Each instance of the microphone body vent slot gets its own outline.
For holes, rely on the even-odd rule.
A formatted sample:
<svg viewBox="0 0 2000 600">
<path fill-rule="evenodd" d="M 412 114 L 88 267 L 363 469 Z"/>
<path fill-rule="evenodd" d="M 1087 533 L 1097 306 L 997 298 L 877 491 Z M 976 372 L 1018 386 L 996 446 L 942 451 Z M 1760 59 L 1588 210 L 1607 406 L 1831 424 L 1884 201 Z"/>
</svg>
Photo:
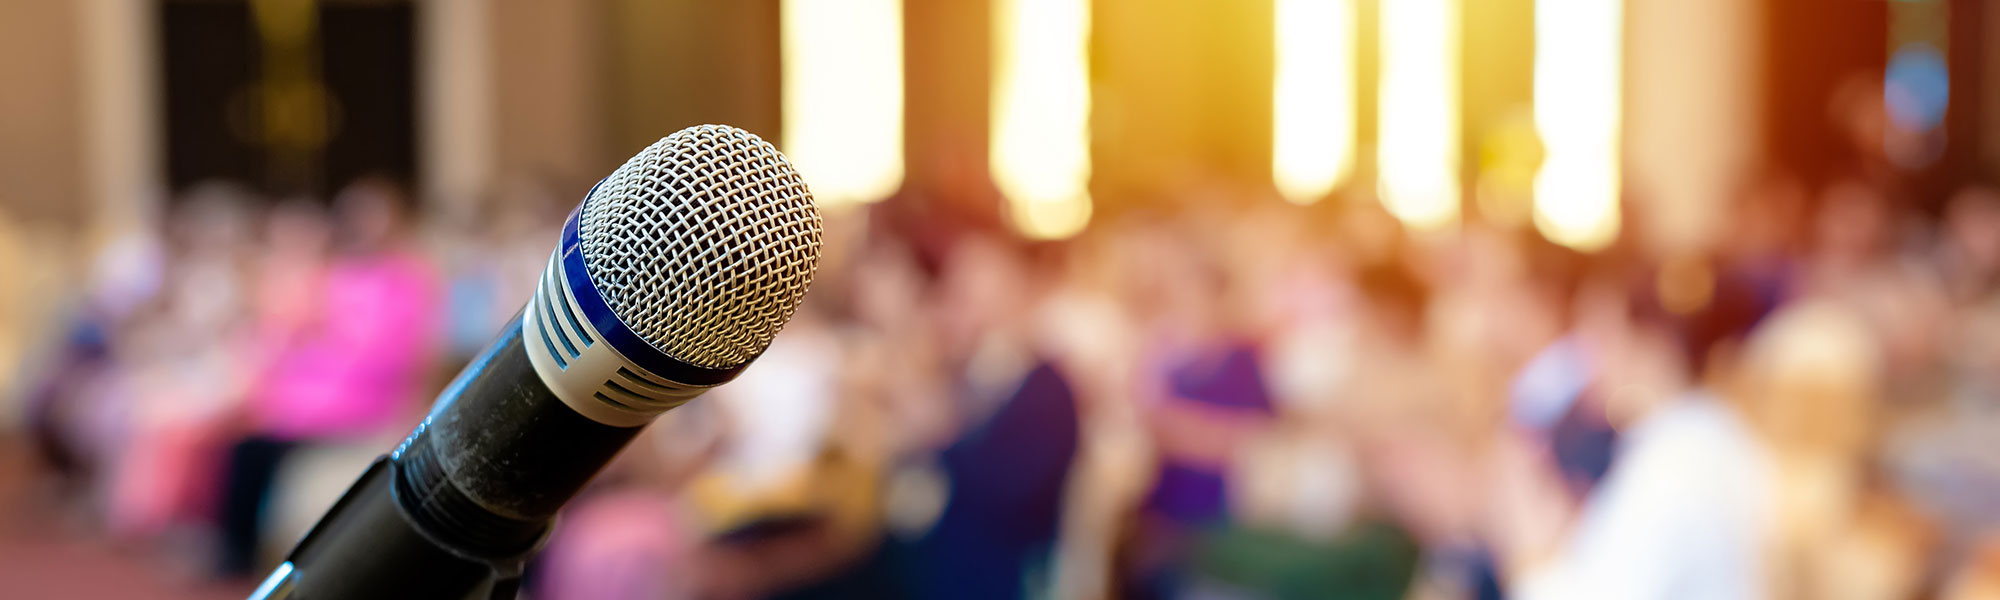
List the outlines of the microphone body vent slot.
<svg viewBox="0 0 2000 600">
<path fill-rule="evenodd" d="M 566 278 L 571 276 L 560 252 L 553 254 L 521 319 L 524 348 L 542 379 L 560 399 L 585 416 L 602 423 L 617 426 L 636 426 L 701 394 L 714 385 L 685 385 L 640 367 L 610 343 L 598 343 L 606 339 L 581 310 Z"/>
</svg>

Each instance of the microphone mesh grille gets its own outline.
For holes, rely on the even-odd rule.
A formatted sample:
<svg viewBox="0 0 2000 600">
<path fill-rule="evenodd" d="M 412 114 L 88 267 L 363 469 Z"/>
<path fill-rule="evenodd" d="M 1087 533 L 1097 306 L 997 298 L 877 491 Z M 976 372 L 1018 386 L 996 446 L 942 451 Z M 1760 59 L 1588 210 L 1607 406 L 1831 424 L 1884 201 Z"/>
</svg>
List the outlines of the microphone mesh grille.
<svg viewBox="0 0 2000 600">
<path fill-rule="evenodd" d="M 650 344 L 681 362 L 707 368 L 728 368 L 744 364 L 764 351 L 795 311 L 812 280 L 821 245 L 822 222 L 809 190 L 787 159 L 771 145 L 752 133 L 728 126 L 703 124 L 668 135 L 631 158 L 596 187 L 583 204 L 578 233 L 587 274 L 617 318 Z"/>
</svg>

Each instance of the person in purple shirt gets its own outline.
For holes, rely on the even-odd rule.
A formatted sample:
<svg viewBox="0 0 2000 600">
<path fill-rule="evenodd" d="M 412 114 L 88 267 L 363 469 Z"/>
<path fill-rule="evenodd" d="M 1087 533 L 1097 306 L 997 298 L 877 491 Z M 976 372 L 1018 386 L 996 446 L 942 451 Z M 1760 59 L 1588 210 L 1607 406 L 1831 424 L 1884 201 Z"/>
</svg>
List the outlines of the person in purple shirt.
<svg viewBox="0 0 2000 600">
<path fill-rule="evenodd" d="M 1226 294 L 1227 276 L 1220 268 L 1191 257 L 1154 273 L 1159 312 L 1153 316 L 1153 352 L 1148 362 L 1150 379 L 1140 384 L 1160 462 L 1152 486 L 1139 507 L 1137 536 L 1131 545 L 1126 586 L 1133 597 L 1173 597 L 1176 593 L 1196 532 L 1229 520 L 1229 468 L 1242 441 L 1268 427 L 1275 413 L 1259 351 L 1252 340 L 1237 333 L 1219 300 Z"/>
</svg>

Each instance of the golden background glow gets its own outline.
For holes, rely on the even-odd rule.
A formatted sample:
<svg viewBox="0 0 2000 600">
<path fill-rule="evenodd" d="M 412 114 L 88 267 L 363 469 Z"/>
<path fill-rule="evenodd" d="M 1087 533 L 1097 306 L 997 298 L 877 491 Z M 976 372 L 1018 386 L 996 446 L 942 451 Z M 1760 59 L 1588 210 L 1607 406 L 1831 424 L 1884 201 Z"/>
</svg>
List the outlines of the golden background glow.
<svg viewBox="0 0 2000 600">
<path fill-rule="evenodd" d="M 992 107 L 991 168 L 995 182 L 1009 203 L 1008 215 L 1020 233 L 1034 239 L 1057 239 L 1076 234 L 1088 223 L 1092 208 L 1088 187 L 1090 175 L 1090 84 L 1088 76 L 1090 9 L 1087 0 L 995 0 L 995 76 Z"/>
<path fill-rule="evenodd" d="M 1274 83 L 1273 179 L 1282 195 L 1293 203 L 1310 204 L 1322 199 L 1352 175 L 1354 157 L 1356 108 L 1355 0 L 1278 0 L 1274 22 L 1276 43 Z"/>
<path fill-rule="evenodd" d="M 903 7 L 900 0 L 784 0 L 781 9 L 782 46 L 783 134 L 782 148 L 812 186 L 816 199 L 825 207 L 878 201 L 896 192 L 904 177 Z"/>
<path fill-rule="evenodd" d="M 1622 97 L 1623 21 L 1622 2 L 1598 0 L 1539 0 L 1536 6 L 1535 124 L 1546 149 L 1545 161 L 1535 180 L 1534 220 L 1539 231 L 1551 241 L 1581 250 L 1594 250 L 1610 244 L 1617 236 L 1619 225 Z"/>
<path fill-rule="evenodd" d="M 1460 215 L 1460 187 L 1459 0 L 1385 0 L 1380 3 L 1380 81 L 1378 107 L 1378 139 L 1379 193 L 1386 209 L 1413 230 L 1434 230 L 1456 223 Z"/>
</svg>

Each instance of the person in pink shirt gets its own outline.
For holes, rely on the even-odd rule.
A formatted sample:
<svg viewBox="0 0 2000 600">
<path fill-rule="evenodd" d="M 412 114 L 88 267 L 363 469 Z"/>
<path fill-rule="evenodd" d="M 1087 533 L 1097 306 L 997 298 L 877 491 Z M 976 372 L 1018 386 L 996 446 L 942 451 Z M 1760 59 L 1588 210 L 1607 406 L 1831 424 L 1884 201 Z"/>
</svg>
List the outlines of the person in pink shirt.
<svg viewBox="0 0 2000 600">
<path fill-rule="evenodd" d="M 300 445 L 362 440 L 385 434 L 412 416 L 434 352 L 433 318 L 439 301 L 438 276 L 407 235 L 407 201 L 395 185 L 379 179 L 362 179 L 346 187 L 336 198 L 334 252 L 317 283 L 313 294 L 274 294 L 286 302 L 308 302 L 312 306 L 272 307 L 263 314 L 294 316 L 268 323 L 264 371 L 248 392 L 247 437 L 232 450 L 221 518 L 223 538 L 222 572 L 231 576 L 256 571 L 264 508 L 284 455 Z"/>
</svg>

